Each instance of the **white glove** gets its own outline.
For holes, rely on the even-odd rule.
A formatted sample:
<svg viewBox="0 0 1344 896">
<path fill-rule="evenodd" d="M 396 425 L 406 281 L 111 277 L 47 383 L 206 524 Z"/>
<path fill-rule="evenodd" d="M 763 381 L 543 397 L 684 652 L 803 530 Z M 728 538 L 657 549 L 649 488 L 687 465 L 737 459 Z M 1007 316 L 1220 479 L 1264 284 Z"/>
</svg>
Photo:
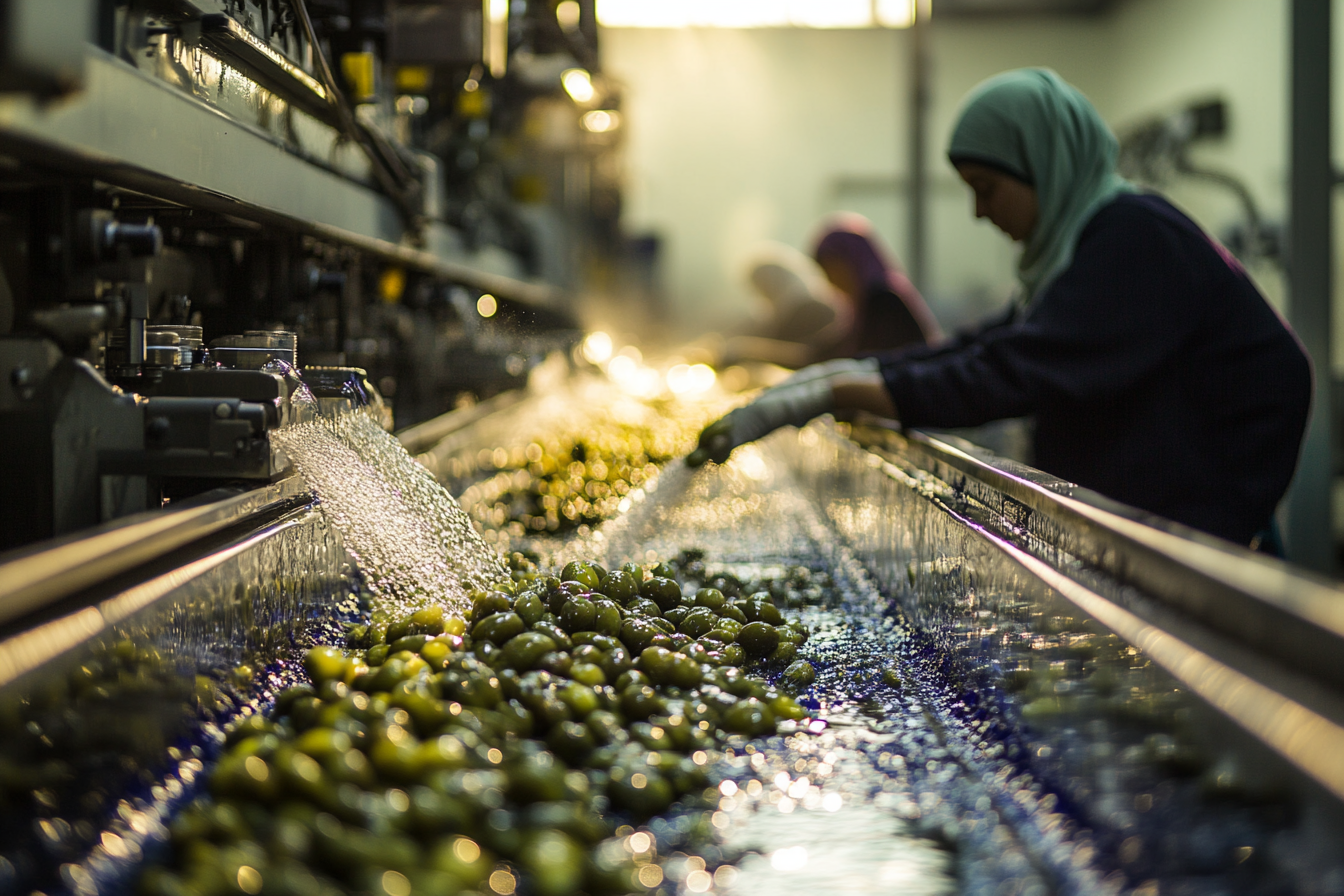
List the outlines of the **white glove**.
<svg viewBox="0 0 1344 896">
<path fill-rule="evenodd" d="M 866 358 L 839 358 L 806 366 L 798 370 L 776 385 L 776 388 L 810 382 L 818 379 L 831 377 L 837 375 L 859 375 L 880 373 L 880 362 L 876 357 Z"/>
<path fill-rule="evenodd" d="M 756 440 L 784 425 L 802 426 L 812 419 L 832 410 L 833 400 L 830 375 L 821 374 L 799 381 L 787 380 L 765 391 L 748 405 L 735 409 L 719 420 L 711 424 L 701 433 L 698 446 L 687 458 L 688 466 L 699 466 L 709 459 L 721 464 L 737 446 Z M 805 368 L 799 374 L 813 369 Z"/>
</svg>

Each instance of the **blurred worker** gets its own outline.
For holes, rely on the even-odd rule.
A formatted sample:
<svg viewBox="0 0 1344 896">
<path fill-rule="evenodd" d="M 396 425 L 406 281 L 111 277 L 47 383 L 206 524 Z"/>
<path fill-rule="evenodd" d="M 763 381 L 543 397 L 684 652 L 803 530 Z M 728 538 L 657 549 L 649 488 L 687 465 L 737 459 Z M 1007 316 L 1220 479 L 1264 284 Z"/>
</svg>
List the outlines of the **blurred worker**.
<svg viewBox="0 0 1344 896">
<path fill-rule="evenodd" d="M 769 305 L 769 319 L 751 333 L 731 337 L 726 341 L 723 356 L 724 363 L 737 363 L 743 360 L 765 361 L 793 369 L 848 353 L 845 342 L 852 329 L 854 314 L 847 298 L 828 282 L 819 266 L 798 250 L 780 243 L 768 242 L 757 248 L 749 265 L 748 280 Z"/>
<path fill-rule="evenodd" d="M 828 218 L 812 253 L 829 280 L 849 298 L 854 310 L 854 323 L 835 354 L 849 356 L 935 342 L 942 338 L 937 322 L 914 285 L 886 251 L 867 218 L 853 213 L 839 213 Z"/>
<path fill-rule="evenodd" d="M 959 115 L 947 155 L 975 196 L 975 211 L 1024 246 L 1018 266 L 1020 299 L 1008 313 L 937 348 L 897 351 L 877 360 L 840 360 L 807 368 L 706 429 L 689 463 L 725 459 L 734 446 L 831 410 L 866 410 L 911 426 L 960 427 L 1034 413 L 1036 466 L 1143 510 L 1246 545 L 1266 529 L 1291 478 L 1308 415 L 1312 386 L 1311 365 L 1299 342 L 1232 257 L 1164 198 L 1139 193 L 1115 172 L 1116 140 L 1085 96 L 1046 69 L 1024 69 L 998 75 L 974 89 Z"/>
</svg>

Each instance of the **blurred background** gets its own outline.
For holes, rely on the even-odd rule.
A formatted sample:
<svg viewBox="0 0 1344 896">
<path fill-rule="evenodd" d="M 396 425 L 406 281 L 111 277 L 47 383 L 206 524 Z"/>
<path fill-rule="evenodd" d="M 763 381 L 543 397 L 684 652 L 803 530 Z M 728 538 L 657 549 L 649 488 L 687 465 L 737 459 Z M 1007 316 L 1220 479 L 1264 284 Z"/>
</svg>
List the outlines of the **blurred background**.
<svg viewBox="0 0 1344 896">
<path fill-rule="evenodd" d="M 1012 288 L 1015 247 L 986 221 L 975 221 L 968 192 L 942 154 L 960 100 L 976 83 L 1004 69 L 1048 65 L 1084 91 L 1126 143 L 1127 172 L 1160 188 L 1208 230 L 1236 249 L 1270 300 L 1282 308 L 1286 296 L 1277 244 L 1287 198 L 1288 3 L 1272 0 L 1031 0 L 934 2 L 924 53 L 926 200 L 922 249 L 911 245 L 912 132 L 916 124 L 916 43 L 913 4 L 856 2 L 676 3 L 598 0 L 597 13 L 603 72 L 621 86 L 624 160 L 622 229 L 656 257 L 648 315 L 665 315 L 681 337 L 740 322 L 756 301 L 745 276 L 749 256 L 761 240 L 777 240 L 807 251 L 821 217 L 838 209 L 864 213 L 905 266 L 946 330 L 1002 305 Z M 623 308 L 592 309 L 593 324 L 633 330 L 640 317 Z M 1210 105 L 1218 110 L 1197 134 L 1182 112 Z"/>
<path fill-rule="evenodd" d="M 1344 372 L 1342 291 L 1330 261 L 1338 252 L 1339 74 L 1329 58 L 1341 25 L 1330 0 L 151 0 L 0 1 L 0 361 L 31 371 L 8 387 L 17 409 L 61 359 L 90 363 L 107 386 L 167 398 L 200 397 L 197 375 L 274 349 L 311 366 L 362 370 L 403 429 L 522 387 L 550 360 L 628 370 L 643 397 L 679 392 L 694 364 L 715 366 L 729 392 L 768 381 L 737 362 L 774 362 L 784 368 L 882 346 L 835 342 L 793 351 L 831 319 L 834 330 L 873 335 L 859 295 L 843 300 L 808 260 L 831 215 L 853 213 L 903 274 L 892 290 L 917 289 L 929 307 L 921 335 L 935 339 L 1005 306 L 1014 287 L 1016 246 L 973 212 L 972 199 L 943 154 L 961 98 L 981 80 L 1016 66 L 1049 66 L 1088 95 L 1120 139 L 1121 173 L 1168 196 L 1235 254 L 1305 342 L 1319 372 L 1316 417 L 1298 473 L 1296 539 L 1320 536 L 1309 565 L 1329 570 L 1344 536 L 1344 474 L 1334 380 Z M 13 545 L 74 526 L 19 524 L 0 544 Z M 46 423 L 8 435 L 18 456 L 51 434 Z M 87 522 L 101 501 L 91 483 L 80 501 Z M 46 507 L 59 499 L 45 484 L 31 503 Z M 15 489 L 38 480 L 16 465 Z M 1012 444 L 984 437 L 994 450 L 1013 455 Z M 776 273 L 752 279 L 764 259 Z"/>
</svg>

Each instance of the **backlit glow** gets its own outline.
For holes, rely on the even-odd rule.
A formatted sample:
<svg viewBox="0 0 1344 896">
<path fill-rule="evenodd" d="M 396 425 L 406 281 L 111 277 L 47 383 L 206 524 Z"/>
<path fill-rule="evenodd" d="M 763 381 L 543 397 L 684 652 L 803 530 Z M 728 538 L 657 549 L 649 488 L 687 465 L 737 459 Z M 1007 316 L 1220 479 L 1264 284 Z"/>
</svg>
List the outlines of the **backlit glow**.
<svg viewBox="0 0 1344 896">
<path fill-rule="evenodd" d="M 486 19 L 484 33 L 487 65 L 493 77 L 502 77 L 507 70 L 509 0 L 486 0 Z"/>
<path fill-rule="evenodd" d="M 716 375 L 713 369 L 704 364 L 689 365 L 685 364 L 676 364 L 668 370 L 666 376 L 667 388 L 676 395 L 700 393 L 712 388 L 716 381 Z"/>
<path fill-rule="evenodd" d="M 874 5 L 875 18 L 880 26 L 895 28 L 906 28 L 913 25 L 916 17 L 916 0 L 875 0 Z M 927 16 L 927 7 L 924 11 Z"/>
<path fill-rule="evenodd" d="M 601 365 L 611 358 L 613 351 L 613 343 L 610 335 L 599 330 L 588 335 L 582 343 L 582 355 L 590 364 Z"/>
<path fill-rule="evenodd" d="M 569 31 L 576 29 L 579 25 L 581 16 L 581 8 L 577 0 L 562 0 L 555 8 L 556 20 L 564 30 Z"/>
<path fill-rule="evenodd" d="M 808 865 L 808 855 L 805 847 L 798 846 L 777 850 L 770 855 L 770 863 L 777 871 L 800 871 Z"/>
<path fill-rule="evenodd" d="M 482 295 L 477 302 L 477 310 L 481 317 L 486 318 L 492 317 L 498 311 L 498 303 L 494 296 L 487 293 Z"/>
<path fill-rule="evenodd" d="M 601 26 L 615 28 L 769 28 L 773 27 L 832 28 L 909 27 L 914 21 L 916 0 L 732 0 L 597 0 L 597 18 Z"/>
<path fill-rule="evenodd" d="M 573 68 L 562 72 L 561 81 L 565 90 L 574 101 L 581 104 L 591 102 L 596 94 L 589 72 L 580 68 Z"/>
<path fill-rule="evenodd" d="M 594 110 L 586 113 L 581 117 L 581 124 L 584 129 L 593 133 L 604 133 L 616 130 L 620 126 L 621 118 L 619 113 L 613 110 Z"/>
</svg>

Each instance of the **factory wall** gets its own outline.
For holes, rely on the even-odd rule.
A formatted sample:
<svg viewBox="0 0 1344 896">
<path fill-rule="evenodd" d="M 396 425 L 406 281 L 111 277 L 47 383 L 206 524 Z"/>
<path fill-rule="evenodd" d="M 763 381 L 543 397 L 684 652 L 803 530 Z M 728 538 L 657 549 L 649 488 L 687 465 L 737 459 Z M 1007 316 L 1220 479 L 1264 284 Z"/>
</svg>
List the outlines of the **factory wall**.
<svg viewBox="0 0 1344 896">
<path fill-rule="evenodd" d="M 758 240 L 776 239 L 804 249 L 819 217 L 830 210 L 849 209 L 867 214 L 899 255 L 906 249 L 905 172 L 907 168 L 908 32 L 769 29 L 743 31 L 606 29 L 602 36 L 605 67 L 626 85 L 628 191 L 625 224 L 631 232 L 659 234 L 663 241 L 663 284 L 669 304 L 687 333 L 740 319 L 753 305 L 742 271 L 747 256 Z M 930 253 L 925 292 L 945 325 L 955 325 L 1001 304 L 1012 289 L 1015 248 L 988 223 L 972 219 L 970 196 L 941 155 L 961 97 L 978 81 L 1003 69 L 1026 65 L 1049 65 L 1084 90 L 1116 128 L 1178 109 L 1189 101 L 1221 95 L 1230 105 L 1230 132 L 1222 141 L 1195 150 L 1196 159 L 1242 177 L 1270 220 L 1282 221 L 1286 184 L 1286 0 L 1127 0 L 1106 17 L 935 21 L 933 37 L 933 85 L 930 134 Z M 1183 181 L 1170 184 L 1168 194 L 1217 236 L 1240 216 L 1230 195 L 1211 186 Z M 1278 268 L 1265 262 L 1251 271 L 1277 305 L 1285 291 Z"/>
</svg>

